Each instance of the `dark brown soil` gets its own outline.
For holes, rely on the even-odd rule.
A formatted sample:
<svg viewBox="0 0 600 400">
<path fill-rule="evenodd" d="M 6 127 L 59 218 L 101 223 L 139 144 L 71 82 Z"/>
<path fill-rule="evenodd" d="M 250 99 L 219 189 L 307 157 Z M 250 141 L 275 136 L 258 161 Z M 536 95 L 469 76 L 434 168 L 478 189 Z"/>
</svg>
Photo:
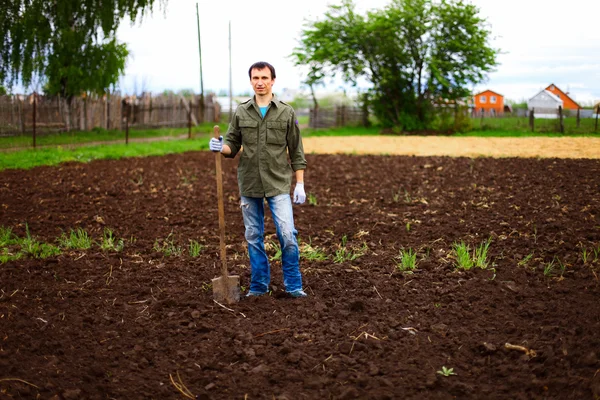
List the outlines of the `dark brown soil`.
<svg viewBox="0 0 600 400">
<path fill-rule="evenodd" d="M 294 207 L 304 258 L 301 263 L 308 299 L 290 299 L 282 295 L 280 263 L 273 261 L 272 295 L 222 306 L 212 301 L 211 279 L 219 275 L 219 244 L 214 155 L 203 151 L 157 158 L 140 158 L 0 172 L 0 224 L 23 238 L 28 230 L 37 239 L 53 243 L 62 233 L 81 227 L 99 242 L 104 227 L 110 227 L 126 246 L 121 252 L 103 252 L 97 244 L 85 251 L 70 251 L 45 259 L 23 259 L 0 264 L 0 399 L 185 399 L 177 388 L 181 384 L 199 399 L 592 399 L 600 397 L 600 160 L 321 155 L 307 154 L 306 190 L 317 202 Z M 228 265 L 247 289 L 249 273 L 235 172 L 237 160 L 223 161 Z M 491 238 L 488 269 L 456 270 L 452 244 L 463 241 L 473 248 Z M 401 249 L 418 251 L 418 269 L 409 275 L 397 269 Z M 168 256 L 153 247 L 166 239 L 183 254 Z M 308 245 L 328 255 L 326 260 L 307 261 Z M 189 256 L 188 241 L 195 240 L 205 246 L 198 257 Z M 276 242 L 272 221 L 267 219 L 268 242 Z M 335 262 L 342 253 L 360 256 L 351 261 Z M 456 375 L 442 376 L 442 368 L 452 368 Z"/>
</svg>

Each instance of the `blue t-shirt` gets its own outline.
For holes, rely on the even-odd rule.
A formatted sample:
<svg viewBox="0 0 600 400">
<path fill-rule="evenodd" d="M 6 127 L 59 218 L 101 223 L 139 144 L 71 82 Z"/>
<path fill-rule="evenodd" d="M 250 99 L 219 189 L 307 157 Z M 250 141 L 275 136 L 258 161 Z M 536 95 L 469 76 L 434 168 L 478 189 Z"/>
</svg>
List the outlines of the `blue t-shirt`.
<svg viewBox="0 0 600 400">
<path fill-rule="evenodd" d="M 259 107 L 260 110 L 263 118 L 265 117 L 268 107 L 269 106 L 265 106 L 263 107 Z"/>
</svg>

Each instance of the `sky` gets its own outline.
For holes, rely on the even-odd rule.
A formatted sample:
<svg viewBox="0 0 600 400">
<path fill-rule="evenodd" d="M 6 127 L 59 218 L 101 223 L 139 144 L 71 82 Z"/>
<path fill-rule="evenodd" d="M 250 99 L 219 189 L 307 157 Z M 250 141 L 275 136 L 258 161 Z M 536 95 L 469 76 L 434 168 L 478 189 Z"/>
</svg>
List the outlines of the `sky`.
<svg viewBox="0 0 600 400">
<path fill-rule="evenodd" d="M 234 95 L 251 92 L 248 74 L 248 67 L 256 61 L 266 61 L 275 66 L 277 76 L 274 91 L 306 89 L 302 84 L 302 70 L 294 66 L 289 56 L 297 45 L 305 22 L 320 20 L 330 4 L 340 4 L 342 0 L 283 0 L 268 2 L 256 2 L 240 0 L 169 0 L 165 9 L 155 8 L 154 12 L 133 23 L 126 18 L 117 32 L 117 39 L 126 43 L 131 53 L 120 87 L 125 93 L 189 89 L 200 93 L 200 65 L 196 5 L 199 9 L 203 85 L 205 93 L 211 91 L 229 93 L 230 85 Z M 466 0 L 477 7 L 492 33 L 491 46 L 501 51 L 498 57 L 499 64 L 484 82 L 472 88 L 474 92 L 490 89 L 514 101 L 525 101 L 553 83 L 583 106 L 600 99 L 600 31 L 597 27 L 597 2 L 593 0 L 573 0 L 553 5 L 544 0 Z M 367 10 L 384 8 L 391 0 L 354 0 L 358 12 L 365 14 Z M 328 84 L 322 91 L 342 91 L 345 85 L 338 80 Z M 231 63 L 230 58 L 230 26 L 231 30 Z"/>
</svg>

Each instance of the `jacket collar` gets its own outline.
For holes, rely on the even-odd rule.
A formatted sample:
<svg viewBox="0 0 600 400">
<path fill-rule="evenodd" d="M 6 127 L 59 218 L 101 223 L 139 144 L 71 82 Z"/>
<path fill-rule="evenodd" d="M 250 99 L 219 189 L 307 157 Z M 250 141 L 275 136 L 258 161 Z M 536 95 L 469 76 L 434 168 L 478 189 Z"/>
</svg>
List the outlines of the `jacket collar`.
<svg viewBox="0 0 600 400">
<path fill-rule="evenodd" d="M 248 109 L 253 106 L 254 106 L 255 104 L 258 109 L 259 107 L 255 100 L 255 96 L 253 96 L 249 101 L 245 103 L 245 108 Z M 281 102 L 274 93 L 273 96 L 273 97 L 270 103 L 271 105 L 272 103 L 275 107 L 279 108 L 281 104 Z"/>
</svg>

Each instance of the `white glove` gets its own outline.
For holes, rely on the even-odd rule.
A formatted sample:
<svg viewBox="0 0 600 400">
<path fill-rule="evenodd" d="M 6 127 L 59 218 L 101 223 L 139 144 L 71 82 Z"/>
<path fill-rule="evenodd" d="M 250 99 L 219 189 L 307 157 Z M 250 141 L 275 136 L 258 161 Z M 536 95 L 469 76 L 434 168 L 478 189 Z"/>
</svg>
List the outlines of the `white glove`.
<svg viewBox="0 0 600 400">
<path fill-rule="evenodd" d="M 220 136 L 219 139 L 215 138 L 214 137 L 210 139 L 209 144 L 209 149 L 214 152 L 221 152 L 223 147 L 223 136 Z"/>
<path fill-rule="evenodd" d="M 293 202 L 296 204 L 302 204 L 305 202 L 306 198 L 304 187 L 304 183 L 297 183 L 294 191 Z"/>
</svg>

